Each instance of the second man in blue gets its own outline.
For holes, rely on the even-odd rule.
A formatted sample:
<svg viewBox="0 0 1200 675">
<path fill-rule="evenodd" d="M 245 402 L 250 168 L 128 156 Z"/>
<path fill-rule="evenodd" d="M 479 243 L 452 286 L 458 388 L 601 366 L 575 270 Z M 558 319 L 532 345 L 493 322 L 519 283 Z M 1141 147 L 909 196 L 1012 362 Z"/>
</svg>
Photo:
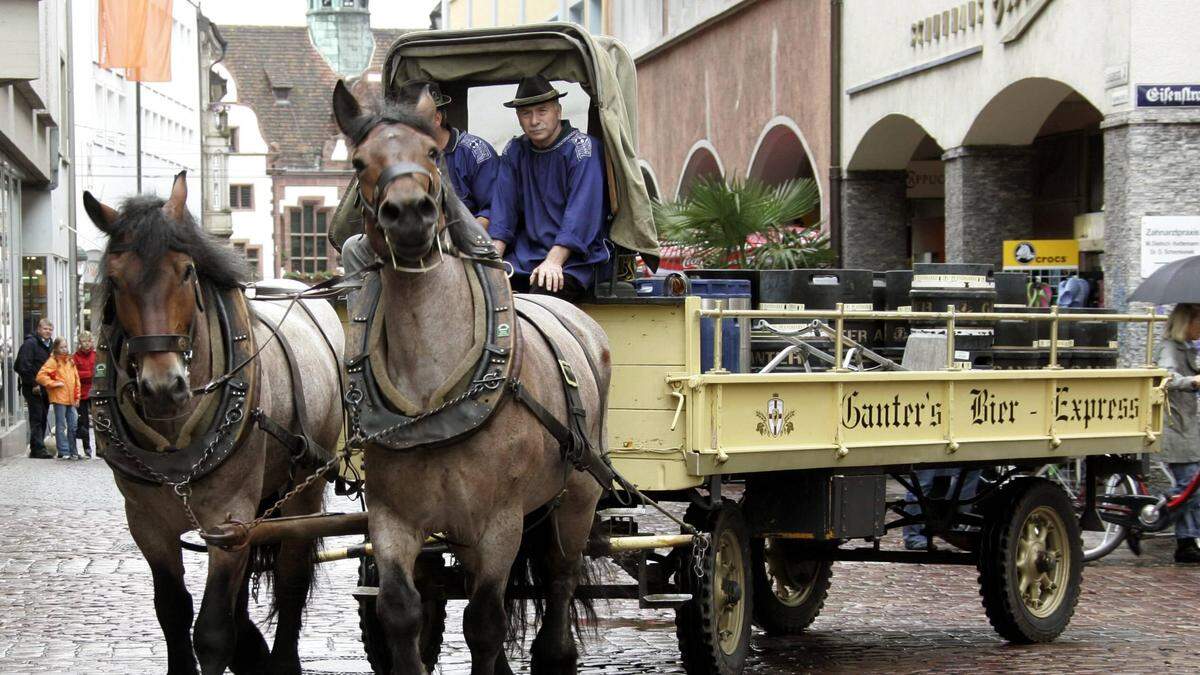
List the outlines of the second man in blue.
<svg viewBox="0 0 1200 675">
<path fill-rule="evenodd" d="M 562 112 L 558 99 L 566 94 L 555 90 L 543 76 L 524 78 L 519 85 L 515 99 L 503 105 L 515 109 L 524 134 L 511 140 L 504 150 L 493 196 L 489 231 L 500 254 L 514 267 L 513 284 L 515 290 L 555 295 L 576 302 L 591 282 L 596 266 L 607 261 L 609 254 L 604 242 L 607 208 L 604 178 L 603 147 L 600 140 L 585 133 L 561 118 Z"/>
</svg>

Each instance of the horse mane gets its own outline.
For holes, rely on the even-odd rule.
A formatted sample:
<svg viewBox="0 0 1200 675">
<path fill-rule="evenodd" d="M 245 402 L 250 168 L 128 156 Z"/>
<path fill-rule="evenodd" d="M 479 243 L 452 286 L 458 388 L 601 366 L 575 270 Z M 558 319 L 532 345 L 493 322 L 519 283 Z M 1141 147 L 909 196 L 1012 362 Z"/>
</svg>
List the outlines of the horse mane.
<svg viewBox="0 0 1200 675">
<path fill-rule="evenodd" d="M 436 130 L 433 121 L 415 111 L 413 104 L 403 101 L 391 99 L 386 99 L 374 106 L 375 112 L 364 111 L 364 116 L 373 117 L 377 120 L 376 124 L 401 124 L 430 137 L 435 137 Z"/>
<path fill-rule="evenodd" d="M 106 279 L 105 262 L 109 254 L 128 252 L 145 261 L 158 261 L 169 251 L 181 252 L 192 258 L 199 278 L 221 289 L 237 287 L 249 279 L 249 272 L 245 259 L 224 241 L 202 230 L 187 211 L 181 221 L 170 220 L 162 210 L 165 200 L 154 196 L 135 196 L 127 199 L 121 204 L 120 216 L 108 230 L 109 239 L 102 260 L 101 278 Z M 156 264 L 144 264 L 138 282 L 142 285 L 152 283 L 160 270 Z"/>
</svg>

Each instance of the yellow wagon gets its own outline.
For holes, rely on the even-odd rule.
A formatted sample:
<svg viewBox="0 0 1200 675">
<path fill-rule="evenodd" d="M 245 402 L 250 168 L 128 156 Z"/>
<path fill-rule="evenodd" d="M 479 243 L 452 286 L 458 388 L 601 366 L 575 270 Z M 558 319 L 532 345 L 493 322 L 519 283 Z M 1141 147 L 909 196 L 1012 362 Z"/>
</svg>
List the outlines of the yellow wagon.
<svg viewBox="0 0 1200 675">
<path fill-rule="evenodd" d="M 1163 418 L 1162 371 L 1149 366 L 1096 370 L 1065 370 L 1055 367 L 1058 325 L 1085 316 L 1005 314 L 1004 319 L 1051 320 L 1051 368 L 1023 371 L 979 371 L 954 368 L 904 372 L 831 370 L 823 373 L 735 374 L 721 371 L 721 329 L 715 330 L 714 364 L 701 363 L 701 321 L 763 318 L 767 313 L 704 308 L 696 297 L 639 299 L 599 293 L 585 308 L 609 333 L 613 373 L 608 415 L 609 452 L 616 469 L 644 493 L 682 517 L 688 531 L 644 532 L 648 508 L 601 504 L 590 553 L 609 557 L 631 575 L 635 583 L 579 587 L 581 596 L 636 599 L 644 606 L 674 609 L 685 667 L 692 673 L 737 673 L 744 667 L 752 623 L 781 635 L 805 630 L 822 608 L 834 560 L 967 564 L 979 567 L 984 608 L 1000 635 L 1015 642 L 1050 641 L 1066 627 L 1078 599 L 1081 566 L 1079 513 L 1092 513 L 1096 490 L 1087 489 L 1081 505 L 1035 473 L 1037 467 L 1083 457 L 1090 485 L 1125 455 L 1156 451 Z M 632 60 L 620 44 L 565 23 L 506 28 L 405 34 L 389 51 L 384 74 L 385 90 L 417 77 L 437 80 L 456 102 L 448 111 L 456 126 L 467 127 L 472 88 L 510 84 L 531 73 L 579 84 L 590 99 L 587 128 L 605 143 L 612 241 L 625 250 L 653 256 L 656 247 L 648 195 L 636 162 L 636 90 Z M 770 310 L 770 316 L 825 321 L 836 333 L 834 363 L 843 364 L 842 324 L 848 320 L 934 320 L 947 322 L 952 356 L 955 314 Z M 373 607 L 375 577 L 367 545 L 325 554 L 324 558 L 363 557 L 360 597 L 364 641 L 374 666 L 388 658 Z M 915 523 L 954 546 L 953 550 L 896 550 L 881 543 L 887 531 Z M 923 493 L 912 472 L 933 467 L 955 474 L 952 490 L 939 498 Z M 363 531 L 365 513 L 323 525 L 320 535 Z M 448 598 L 462 591 L 431 550 Z M 888 494 L 889 478 L 913 491 L 916 504 Z M 961 488 L 968 473 L 982 476 L 979 489 L 969 496 Z M 1138 321 L 1153 329 L 1153 316 L 1107 316 L 1111 320 Z"/>
</svg>

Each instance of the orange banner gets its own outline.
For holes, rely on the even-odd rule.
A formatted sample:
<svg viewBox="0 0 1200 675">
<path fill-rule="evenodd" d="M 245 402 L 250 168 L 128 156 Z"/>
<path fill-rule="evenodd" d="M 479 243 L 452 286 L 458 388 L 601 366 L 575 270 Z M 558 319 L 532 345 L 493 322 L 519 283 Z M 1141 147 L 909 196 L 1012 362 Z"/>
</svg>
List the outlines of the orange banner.
<svg viewBox="0 0 1200 675">
<path fill-rule="evenodd" d="M 99 0 L 98 12 L 99 48 L 98 62 L 104 68 L 125 68 L 128 80 L 147 82 L 169 81 L 171 77 L 171 41 L 173 25 L 173 0 Z"/>
</svg>

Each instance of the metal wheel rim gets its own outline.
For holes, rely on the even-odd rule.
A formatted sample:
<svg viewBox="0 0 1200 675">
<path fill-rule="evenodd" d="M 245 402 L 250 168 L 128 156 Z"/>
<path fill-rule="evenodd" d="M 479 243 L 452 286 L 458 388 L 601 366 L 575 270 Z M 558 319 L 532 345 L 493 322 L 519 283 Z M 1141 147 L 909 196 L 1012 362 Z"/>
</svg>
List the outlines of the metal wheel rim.
<svg viewBox="0 0 1200 675">
<path fill-rule="evenodd" d="M 774 545 L 774 539 L 766 538 L 763 543 L 766 576 L 772 593 L 781 604 L 788 607 L 797 607 L 806 602 L 812 593 L 813 587 L 813 575 L 805 582 L 798 582 L 792 574 L 784 552 Z"/>
<path fill-rule="evenodd" d="M 716 604 L 718 639 L 719 646 L 723 653 L 730 655 L 734 654 L 740 645 L 745 619 L 745 601 L 744 592 L 746 588 L 745 576 L 746 572 L 740 541 L 733 531 L 725 531 L 719 538 L 714 556 L 714 592 Z"/>
<path fill-rule="evenodd" d="M 1039 506 L 1030 512 L 1023 521 L 1019 530 L 1015 560 L 1017 591 L 1023 605 L 1030 614 L 1039 618 L 1048 617 L 1056 611 L 1066 596 L 1071 554 L 1065 524 L 1056 510 L 1047 506 Z"/>
</svg>

